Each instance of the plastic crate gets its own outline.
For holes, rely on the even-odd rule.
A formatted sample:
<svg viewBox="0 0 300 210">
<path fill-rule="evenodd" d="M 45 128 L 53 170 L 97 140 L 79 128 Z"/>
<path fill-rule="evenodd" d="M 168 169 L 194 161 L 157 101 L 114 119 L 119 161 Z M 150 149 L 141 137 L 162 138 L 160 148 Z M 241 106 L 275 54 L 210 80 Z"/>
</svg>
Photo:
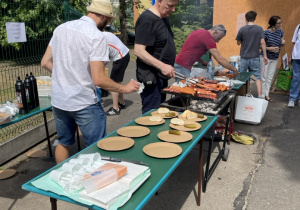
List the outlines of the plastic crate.
<svg viewBox="0 0 300 210">
<path fill-rule="evenodd" d="M 51 77 L 47 76 L 38 76 L 40 77 L 36 77 L 37 82 L 38 92 L 39 97 L 43 96 L 46 97 L 44 96 L 48 97 L 51 97 L 52 91 L 52 81 Z"/>
</svg>

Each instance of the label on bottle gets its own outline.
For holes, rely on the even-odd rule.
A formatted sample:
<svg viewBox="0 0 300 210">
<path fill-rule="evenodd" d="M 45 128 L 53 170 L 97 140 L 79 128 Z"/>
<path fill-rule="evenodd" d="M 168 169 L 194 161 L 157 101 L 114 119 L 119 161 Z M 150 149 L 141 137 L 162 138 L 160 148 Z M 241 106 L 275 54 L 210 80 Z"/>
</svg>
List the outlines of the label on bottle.
<svg viewBox="0 0 300 210">
<path fill-rule="evenodd" d="M 27 103 L 30 103 L 29 90 L 28 88 L 25 88 L 26 97 Z"/>
<path fill-rule="evenodd" d="M 22 93 L 20 92 L 16 92 L 17 99 L 19 108 L 22 108 L 23 106 L 22 97 Z"/>
</svg>

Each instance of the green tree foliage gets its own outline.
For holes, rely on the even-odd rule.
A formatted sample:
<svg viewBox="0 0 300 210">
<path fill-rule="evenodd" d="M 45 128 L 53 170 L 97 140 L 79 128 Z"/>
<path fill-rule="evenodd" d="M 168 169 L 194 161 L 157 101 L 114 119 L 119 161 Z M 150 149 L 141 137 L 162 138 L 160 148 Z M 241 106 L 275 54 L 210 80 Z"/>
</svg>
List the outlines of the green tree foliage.
<svg viewBox="0 0 300 210">
<path fill-rule="evenodd" d="M 1 7 L 0 14 L 1 18 L 0 23 L 0 47 L 12 47 L 19 51 L 24 43 L 8 43 L 7 39 L 6 26 L 6 22 L 24 22 L 25 26 L 26 34 L 28 42 L 42 37 L 46 34 L 52 33 L 55 28 L 64 21 L 63 1 L 39 0 L 1 0 Z"/>
<path fill-rule="evenodd" d="M 186 39 L 191 32 L 197 29 L 208 29 L 212 27 L 212 21 L 213 9 L 205 4 L 199 4 L 199 1 L 191 0 L 184 1 L 180 1 L 179 5 L 176 8 L 176 12 L 171 15 L 169 19 L 171 24 L 174 35 L 174 39 L 176 47 L 177 53 L 180 51 Z"/>
<path fill-rule="evenodd" d="M 87 13 L 86 6 L 92 1 L 90 0 L 70 0 L 69 3 L 69 5 L 73 7 L 80 12 L 85 15 L 87 15 L 88 11 Z"/>
</svg>

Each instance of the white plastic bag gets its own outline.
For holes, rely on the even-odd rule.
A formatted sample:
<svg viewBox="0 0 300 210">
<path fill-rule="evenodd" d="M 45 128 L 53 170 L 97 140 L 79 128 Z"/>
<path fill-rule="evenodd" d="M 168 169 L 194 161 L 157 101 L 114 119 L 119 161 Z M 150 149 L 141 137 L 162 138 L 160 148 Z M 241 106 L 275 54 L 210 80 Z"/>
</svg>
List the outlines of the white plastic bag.
<svg viewBox="0 0 300 210">
<path fill-rule="evenodd" d="M 247 96 L 238 96 L 237 95 L 236 100 L 235 121 L 251 124 L 259 124 L 263 118 L 265 114 L 268 105 L 268 101 L 263 99 L 255 98 L 250 94 L 245 95 Z"/>
<path fill-rule="evenodd" d="M 199 68 L 193 68 L 192 67 L 190 76 L 191 78 L 196 77 L 206 77 L 207 75 L 207 73 L 205 69 Z"/>
</svg>

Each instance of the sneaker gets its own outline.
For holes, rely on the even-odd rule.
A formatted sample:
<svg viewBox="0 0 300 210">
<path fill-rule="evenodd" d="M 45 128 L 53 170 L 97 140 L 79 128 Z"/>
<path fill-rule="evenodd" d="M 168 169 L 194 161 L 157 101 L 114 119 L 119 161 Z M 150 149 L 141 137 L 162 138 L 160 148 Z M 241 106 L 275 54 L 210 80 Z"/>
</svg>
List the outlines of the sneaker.
<svg viewBox="0 0 300 210">
<path fill-rule="evenodd" d="M 295 102 L 293 101 L 289 101 L 288 106 L 288 107 L 293 108 L 295 106 Z"/>
<path fill-rule="evenodd" d="M 119 109 L 125 109 L 126 108 L 126 104 L 125 103 L 121 104 L 122 103 L 118 102 Z"/>
<path fill-rule="evenodd" d="M 109 116 L 114 115 L 120 115 L 120 109 L 117 110 L 112 107 L 106 112 L 106 115 L 111 115 Z"/>
</svg>

